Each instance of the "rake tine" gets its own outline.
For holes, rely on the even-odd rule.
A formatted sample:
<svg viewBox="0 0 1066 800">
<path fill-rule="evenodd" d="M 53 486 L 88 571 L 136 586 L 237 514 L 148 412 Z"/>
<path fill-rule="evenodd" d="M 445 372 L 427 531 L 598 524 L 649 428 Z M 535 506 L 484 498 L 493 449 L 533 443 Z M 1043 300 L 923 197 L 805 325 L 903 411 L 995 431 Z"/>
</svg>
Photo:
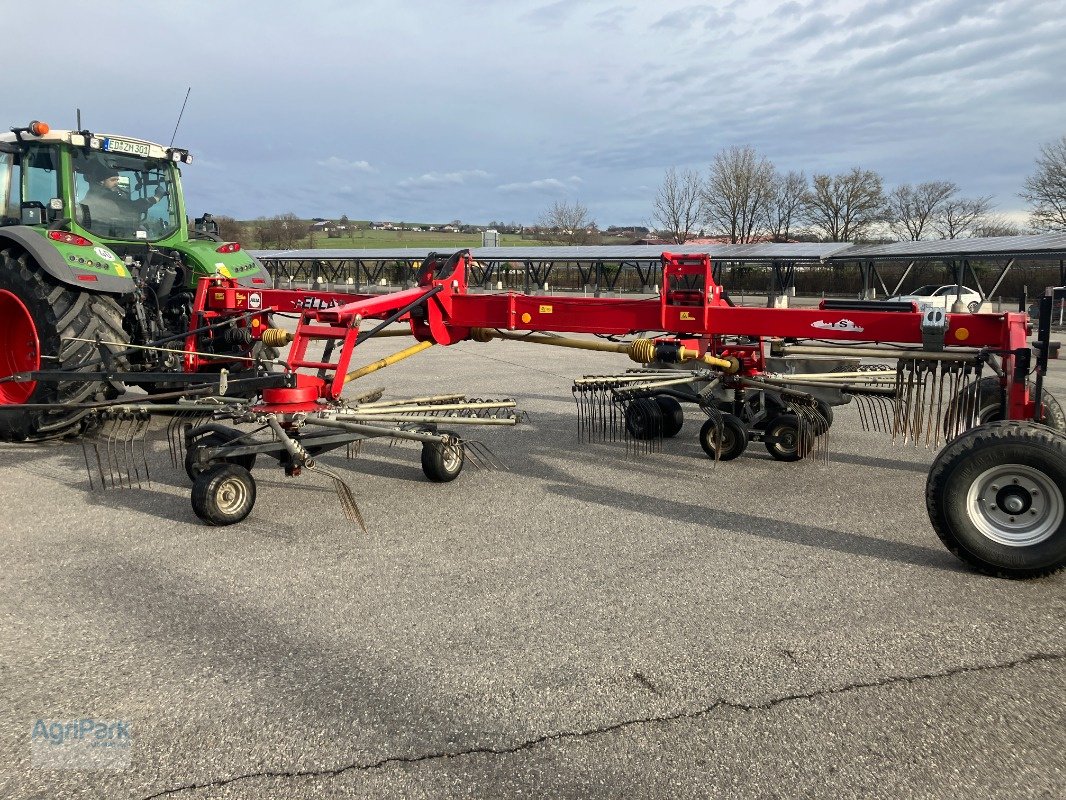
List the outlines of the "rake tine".
<svg viewBox="0 0 1066 800">
<path fill-rule="evenodd" d="M 148 484 L 148 488 L 152 489 L 151 479 L 147 456 L 147 446 L 146 441 L 151 422 L 151 417 L 148 413 L 138 418 L 138 426 L 134 441 L 136 446 L 139 447 L 140 459 L 140 463 L 144 469 L 145 480 Z"/>
<path fill-rule="evenodd" d="M 367 531 L 366 525 L 350 487 L 342 478 L 330 469 L 315 464 L 311 469 L 327 476 L 332 479 L 334 488 L 341 506 L 348 521 L 357 523 L 365 534 Z"/>
<path fill-rule="evenodd" d="M 82 449 L 90 486 L 89 487 L 89 491 L 95 491 L 95 487 L 91 470 L 88 452 L 87 440 L 84 436 L 80 442 Z"/>
<path fill-rule="evenodd" d="M 133 473 L 135 464 L 133 456 L 133 444 L 132 437 L 136 423 L 136 417 L 131 414 L 121 429 L 122 436 L 121 443 L 123 461 L 125 465 L 128 484 L 131 490 L 133 487 Z M 138 489 L 142 488 L 140 482 L 139 471 L 137 477 Z"/>
</svg>

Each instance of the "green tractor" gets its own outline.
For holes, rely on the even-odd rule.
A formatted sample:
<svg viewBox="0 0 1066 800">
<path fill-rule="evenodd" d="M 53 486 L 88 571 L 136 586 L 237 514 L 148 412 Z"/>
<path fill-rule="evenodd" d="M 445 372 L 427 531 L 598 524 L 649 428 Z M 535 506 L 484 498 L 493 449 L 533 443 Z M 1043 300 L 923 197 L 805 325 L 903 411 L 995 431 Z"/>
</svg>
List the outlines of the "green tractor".
<svg viewBox="0 0 1066 800">
<path fill-rule="evenodd" d="M 50 128 L 37 120 L 0 136 L 0 406 L 25 405 L 26 409 L 0 409 L 0 441 L 23 441 L 79 434 L 85 424 L 87 403 L 115 398 L 127 388 L 102 373 L 120 371 L 155 375 L 141 385 L 150 392 L 165 386 L 157 376 L 182 370 L 181 347 L 180 334 L 189 331 L 191 304 L 199 278 L 221 274 L 251 288 L 272 288 L 271 276 L 235 242 L 220 241 L 217 227 L 206 213 L 190 230 L 180 180 L 180 165 L 193 162 L 188 151 L 129 137 Z M 248 352 L 237 331 L 210 339 L 215 352 Z M 4 381 L 17 372 L 77 373 L 59 380 Z"/>
</svg>

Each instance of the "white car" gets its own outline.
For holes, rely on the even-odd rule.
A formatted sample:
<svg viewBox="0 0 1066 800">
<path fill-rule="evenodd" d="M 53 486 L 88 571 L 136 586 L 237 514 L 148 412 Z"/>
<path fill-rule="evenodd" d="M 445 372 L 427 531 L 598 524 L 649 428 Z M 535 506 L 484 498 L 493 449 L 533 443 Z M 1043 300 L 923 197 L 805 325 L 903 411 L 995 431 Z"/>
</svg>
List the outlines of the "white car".
<svg viewBox="0 0 1066 800">
<path fill-rule="evenodd" d="M 892 301 L 915 302 L 922 311 L 931 308 L 939 308 L 949 312 L 958 296 L 966 308 L 971 313 L 976 313 L 981 306 L 982 298 L 979 293 L 965 286 L 961 287 L 961 296 L 958 285 L 926 285 L 918 288 L 911 293 L 890 298 Z"/>
</svg>

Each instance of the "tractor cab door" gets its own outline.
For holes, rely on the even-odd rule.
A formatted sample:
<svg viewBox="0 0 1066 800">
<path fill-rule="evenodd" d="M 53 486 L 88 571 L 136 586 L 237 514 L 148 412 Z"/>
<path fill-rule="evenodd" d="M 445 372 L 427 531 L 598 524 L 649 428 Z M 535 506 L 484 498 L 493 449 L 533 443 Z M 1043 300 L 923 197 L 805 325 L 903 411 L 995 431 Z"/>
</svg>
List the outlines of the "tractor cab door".
<svg viewBox="0 0 1066 800">
<path fill-rule="evenodd" d="M 54 147 L 37 144 L 29 144 L 23 149 L 13 148 L 0 151 L 0 224 L 9 225 L 13 224 L 38 225 L 55 218 L 58 211 L 52 202 L 59 197 L 58 166 L 58 155 Z"/>
</svg>

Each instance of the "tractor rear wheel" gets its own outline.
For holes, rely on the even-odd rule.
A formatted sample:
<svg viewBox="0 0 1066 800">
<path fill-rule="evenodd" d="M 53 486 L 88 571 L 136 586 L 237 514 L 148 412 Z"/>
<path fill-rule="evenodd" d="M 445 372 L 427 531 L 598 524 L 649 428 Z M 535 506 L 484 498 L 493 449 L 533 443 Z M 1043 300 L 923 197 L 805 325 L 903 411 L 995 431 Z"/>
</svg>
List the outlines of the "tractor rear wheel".
<svg viewBox="0 0 1066 800">
<path fill-rule="evenodd" d="M 113 369 L 126 369 L 126 357 L 120 354 L 130 340 L 122 327 L 123 313 L 118 303 L 108 295 L 86 292 L 58 283 L 40 269 L 26 253 L 12 249 L 0 250 L 0 378 L 24 371 L 62 370 L 85 372 L 83 379 L 59 382 L 0 383 L 0 408 L 0 429 L 0 441 L 42 440 L 81 433 L 88 413 L 87 409 L 79 408 L 17 410 L 9 407 L 24 404 L 82 404 L 112 399 L 120 394 L 122 388 L 91 374 L 103 370 L 94 340 L 98 335 L 113 356 Z"/>
</svg>

